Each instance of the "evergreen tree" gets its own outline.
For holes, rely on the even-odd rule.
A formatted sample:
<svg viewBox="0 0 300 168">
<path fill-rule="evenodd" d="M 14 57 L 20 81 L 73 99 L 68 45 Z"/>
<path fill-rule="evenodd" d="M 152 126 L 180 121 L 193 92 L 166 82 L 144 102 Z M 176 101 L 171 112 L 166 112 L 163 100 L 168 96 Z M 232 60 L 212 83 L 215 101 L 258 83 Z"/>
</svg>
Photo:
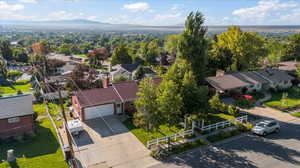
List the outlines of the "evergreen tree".
<svg viewBox="0 0 300 168">
<path fill-rule="evenodd" d="M 205 80 L 204 80 L 206 73 L 206 69 L 208 57 L 207 51 L 208 49 L 208 43 L 206 38 L 205 37 L 207 30 L 207 28 L 203 26 L 205 20 L 203 16 L 200 12 L 197 11 L 196 13 L 192 12 L 189 15 L 185 23 L 185 29 L 179 42 L 178 47 L 178 57 L 187 60 L 191 65 L 193 71 L 196 77 L 198 84 L 203 84 Z"/>
</svg>

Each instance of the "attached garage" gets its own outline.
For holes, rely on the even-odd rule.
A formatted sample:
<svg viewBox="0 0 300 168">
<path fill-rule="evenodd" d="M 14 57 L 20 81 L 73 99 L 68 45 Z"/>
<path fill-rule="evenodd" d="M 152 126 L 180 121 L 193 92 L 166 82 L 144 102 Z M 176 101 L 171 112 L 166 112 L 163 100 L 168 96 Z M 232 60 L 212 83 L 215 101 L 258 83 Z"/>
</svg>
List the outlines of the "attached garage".
<svg viewBox="0 0 300 168">
<path fill-rule="evenodd" d="M 85 116 L 85 120 L 88 120 L 98 118 L 105 116 L 113 115 L 114 113 L 114 104 L 105 104 L 107 105 L 102 105 L 90 107 L 85 108 L 84 110 Z"/>
</svg>

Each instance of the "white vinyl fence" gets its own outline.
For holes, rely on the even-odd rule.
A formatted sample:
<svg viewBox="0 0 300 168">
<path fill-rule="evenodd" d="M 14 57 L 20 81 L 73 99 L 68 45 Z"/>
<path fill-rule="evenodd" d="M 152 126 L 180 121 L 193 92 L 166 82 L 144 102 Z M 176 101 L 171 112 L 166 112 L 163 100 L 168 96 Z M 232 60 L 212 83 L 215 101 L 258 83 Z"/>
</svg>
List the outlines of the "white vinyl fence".
<svg viewBox="0 0 300 168">
<path fill-rule="evenodd" d="M 180 132 L 169 136 L 161 137 L 163 138 L 158 138 L 148 141 L 147 142 L 147 148 L 151 147 L 153 145 L 159 145 L 161 143 L 166 142 L 164 143 L 168 142 L 169 138 L 171 140 L 175 140 L 176 142 L 177 138 L 181 137 L 185 137 L 185 136 L 194 134 L 194 129 L 191 129 L 186 131 Z"/>
<path fill-rule="evenodd" d="M 234 123 L 239 122 L 244 123 L 242 122 L 247 122 L 248 120 L 248 115 L 243 116 L 239 117 L 229 120 L 228 120 L 221 122 L 205 126 L 201 126 L 198 124 L 194 124 L 195 126 L 193 127 L 200 129 L 202 131 L 210 131 L 215 129 L 216 130 L 224 128 L 228 126 L 234 125 Z"/>
</svg>

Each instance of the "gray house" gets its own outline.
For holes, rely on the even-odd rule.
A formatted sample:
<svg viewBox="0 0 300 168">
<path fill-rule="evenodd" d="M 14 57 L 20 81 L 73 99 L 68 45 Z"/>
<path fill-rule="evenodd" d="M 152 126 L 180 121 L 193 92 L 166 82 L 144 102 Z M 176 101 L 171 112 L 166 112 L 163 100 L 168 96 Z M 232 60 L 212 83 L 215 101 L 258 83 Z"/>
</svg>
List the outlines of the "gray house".
<svg viewBox="0 0 300 168">
<path fill-rule="evenodd" d="M 276 69 L 264 69 L 262 70 L 243 72 L 237 72 L 228 74 L 222 73 L 224 74 L 220 73 L 215 77 L 210 77 L 206 78 L 206 81 L 214 88 L 220 93 L 226 93 L 230 91 L 247 92 L 253 92 L 263 90 L 267 90 L 271 88 L 274 89 L 281 89 L 288 88 L 292 86 L 292 82 L 291 82 L 294 78 L 291 76 L 286 72 L 282 70 Z"/>
</svg>

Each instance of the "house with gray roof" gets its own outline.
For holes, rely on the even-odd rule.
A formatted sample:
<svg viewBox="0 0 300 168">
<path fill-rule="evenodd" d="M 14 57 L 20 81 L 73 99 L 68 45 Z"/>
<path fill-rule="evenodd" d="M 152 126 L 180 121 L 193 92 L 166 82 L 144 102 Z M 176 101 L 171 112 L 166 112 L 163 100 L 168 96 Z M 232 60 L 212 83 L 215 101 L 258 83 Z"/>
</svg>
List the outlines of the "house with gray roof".
<svg viewBox="0 0 300 168">
<path fill-rule="evenodd" d="M 34 120 L 33 119 L 34 112 L 33 111 L 33 97 L 30 93 L 25 95 L 20 95 L 8 97 L 4 97 L 0 98 L 0 139 L 4 139 L 10 137 L 14 137 L 19 135 L 23 135 L 25 133 L 32 133 L 33 131 Z"/>
<path fill-rule="evenodd" d="M 253 92 L 263 90 L 267 90 L 271 88 L 274 89 L 281 89 L 288 88 L 292 86 L 292 80 L 295 79 L 291 76 L 285 71 L 278 69 L 265 69 L 261 70 L 244 72 L 237 72 L 226 74 L 219 75 L 215 77 L 210 77 L 206 78 L 206 80 L 209 84 L 211 86 L 216 89 L 217 92 L 222 93 L 226 93 L 230 91 L 247 92 Z"/>
</svg>

